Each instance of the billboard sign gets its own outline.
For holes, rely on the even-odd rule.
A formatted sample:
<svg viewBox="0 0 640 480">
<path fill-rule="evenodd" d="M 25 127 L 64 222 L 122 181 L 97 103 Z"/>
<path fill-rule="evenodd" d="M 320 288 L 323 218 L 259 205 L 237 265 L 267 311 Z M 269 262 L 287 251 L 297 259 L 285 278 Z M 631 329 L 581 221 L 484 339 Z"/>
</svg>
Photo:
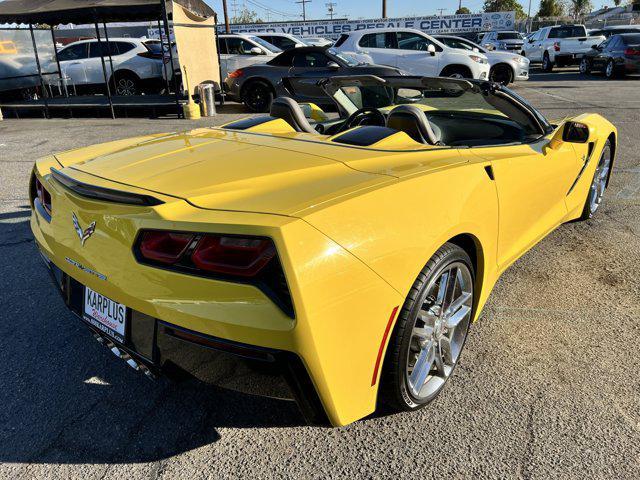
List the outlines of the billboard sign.
<svg viewBox="0 0 640 480">
<path fill-rule="evenodd" d="M 511 30 L 515 27 L 515 12 L 499 12 L 457 15 L 395 18 L 355 20 L 325 20 L 301 22 L 276 23 L 236 24 L 230 25 L 232 33 L 287 33 L 299 37 L 313 37 L 317 36 L 336 39 L 343 33 L 348 33 L 353 31 L 377 28 L 409 28 L 416 29 L 432 34 L 457 33 L 483 31 L 498 29 Z M 219 26 L 219 33 L 223 32 L 223 27 Z"/>
</svg>

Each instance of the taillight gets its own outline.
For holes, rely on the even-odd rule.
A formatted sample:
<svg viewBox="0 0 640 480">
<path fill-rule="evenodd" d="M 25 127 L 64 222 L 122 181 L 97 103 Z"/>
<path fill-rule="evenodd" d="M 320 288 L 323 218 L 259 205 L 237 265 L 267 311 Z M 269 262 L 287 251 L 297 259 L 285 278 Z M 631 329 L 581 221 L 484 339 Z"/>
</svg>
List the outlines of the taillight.
<svg viewBox="0 0 640 480">
<path fill-rule="evenodd" d="M 141 236 L 140 247 L 140 253 L 147 259 L 167 264 L 172 264 L 177 262 L 185 252 L 190 243 L 194 237 L 194 234 L 172 232 L 168 231 L 147 231 Z"/>
<path fill-rule="evenodd" d="M 238 78 L 242 77 L 244 73 L 242 69 L 238 69 L 228 74 L 229 78 Z"/>
<path fill-rule="evenodd" d="M 627 56 L 640 56 L 640 48 L 627 48 L 626 50 L 625 48 L 624 54 Z"/>
<path fill-rule="evenodd" d="M 290 317 L 294 317 L 293 306 L 285 275 L 273 240 L 267 237 L 214 234 L 158 230 L 142 230 L 138 236 L 134 249 L 134 254 L 140 263 L 192 275 L 252 284 L 261 290 L 279 306 Z"/>
<path fill-rule="evenodd" d="M 217 236 L 207 235 L 200 240 L 191 257 L 194 264 L 200 269 L 221 274 L 225 274 L 244 277 L 254 277 L 275 255 L 275 247 L 270 239 L 260 238 L 249 238 Z"/>
<path fill-rule="evenodd" d="M 150 51 L 146 51 L 148 52 L 144 52 L 138 53 L 138 56 L 146 58 L 158 60 L 163 58 L 163 57 L 162 53 L 154 53 Z"/>
<path fill-rule="evenodd" d="M 558 52 L 560 51 L 560 42 L 554 42 L 554 45 L 553 46 L 555 51 Z"/>
<path fill-rule="evenodd" d="M 35 189 L 33 202 L 37 199 L 44 209 L 47 214 L 51 216 L 52 212 L 52 207 L 51 196 L 50 194 L 38 178 L 39 177 L 34 177 L 34 185 Z"/>
</svg>

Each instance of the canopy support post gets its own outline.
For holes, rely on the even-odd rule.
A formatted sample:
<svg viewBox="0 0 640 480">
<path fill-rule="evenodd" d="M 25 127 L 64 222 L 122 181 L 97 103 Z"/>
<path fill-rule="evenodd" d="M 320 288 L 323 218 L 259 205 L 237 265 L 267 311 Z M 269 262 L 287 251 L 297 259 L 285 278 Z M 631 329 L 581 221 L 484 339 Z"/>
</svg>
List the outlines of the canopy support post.
<svg viewBox="0 0 640 480">
<path fill-rule="evenodd" d="M 104 30 L 106 43 L 107 45 L 107 49 L 111 71 L 111 75 L 113 76 L 114 80 L 114 85 L 116 80 L 115 75 L 115 73 L 113 65 L 110 43 L 106 22 L 103 22 L 103 26 Z"/>
<path fill-rule="evenodd" d="M 175 90 L 175 100 L 178 118 L 182 118 L 182 110 L 178 96 L 179 92 L 179 88 L 177 80 L 177 76 L 174 71 L 174 60 L 172 51 L 171 38 L 170 32 L 168 15 L 166 7 L 166 0 L 160 0 L 161 8 L 163 19 L 165 34 L 168 40 L 170 61 L 171 67 L 173 73 L 172 77 L 174 90 Z M 190 91 L 186 93 L 190 96 Z"/>
<path fill-rule="evenodd" d="M 100 56 L 102 65 L 103 75 L 107 92 L 108 99 L 111 112 L 112 119 L 116 118 L 114 109 L 112 96 L 106 69 L 106 65 L 104 57 L 104 51 L 100 33 L 96 13 L 95 18 L 95 22 L 96 36 L 97 40 L 100 50 Z"/>
<path fill-rule="evenodd" d="M 48 99 L 48 95 L 42 74 L 41 64 L 40 64 L 36 42 L 33 27 L 33 26 L 30 22 L 29 26 L 34 52 L 35 60 L 41 87 L 42 91 L 42 96 L 44 103 L 45 116 L 48 120 L 50 118 L 49 111 Z"/>
<path fill-rule="evenodd" d="M 164 39 L 160 19 L 157 23 L 158 25 L 159 34 L 161 45 L 161 49 L 163 57 L 162 59 L 163 63 L 163 67 L 165 76 L 164 81 L 165 79 L 165 86 L 167 95 L 170 95 L 170 87 L 168 74 L 167 63 L 165 62 Z M 170 51 L 171 49 L 171 43 L 169 38 L 167 44 Z M 175 72 L 173 72 L 173 65 L 170 66 L 173 75 L 175 75 Z"/>
</svg>

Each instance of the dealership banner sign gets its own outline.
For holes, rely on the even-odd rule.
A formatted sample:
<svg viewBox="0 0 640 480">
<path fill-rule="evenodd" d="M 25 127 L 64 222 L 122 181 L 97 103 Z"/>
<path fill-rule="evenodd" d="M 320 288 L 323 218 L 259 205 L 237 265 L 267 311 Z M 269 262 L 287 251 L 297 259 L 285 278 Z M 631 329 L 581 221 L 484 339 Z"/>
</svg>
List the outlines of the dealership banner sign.
<svg viewBox="0 0 640 480">
<path fill-rule="evenodd" d="M 269 32 L 286 33 L 301 37 L 319 36 L 336 39 L 343 33 L 376 28 L 409 28 L 421 30 L 430 34 L 471 32 L 498 29 L 514 29 L 515 11 L 508 12 L 501 12 L 455 15 L 393 18 L 358 20 L 326 20 L 302 22 L 278 23 L 236 24 L 230 25 L 232 33 L 265 33 Z M 223 31 L 219 25 L 219 32 Z"/>
</svg>

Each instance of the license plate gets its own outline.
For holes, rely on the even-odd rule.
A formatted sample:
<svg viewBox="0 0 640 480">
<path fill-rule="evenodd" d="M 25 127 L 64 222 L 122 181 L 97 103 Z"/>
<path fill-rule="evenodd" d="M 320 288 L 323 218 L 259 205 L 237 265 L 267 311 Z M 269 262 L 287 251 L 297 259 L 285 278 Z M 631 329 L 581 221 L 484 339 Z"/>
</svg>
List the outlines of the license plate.
<svg viewBox="0 0 640 480">
<path fill-rule="evenodd" d="M 84 311 L 83 318 L 92 325 L 121 343 L 125 343 L 126 329 L 127 309 L 125 305 L 116 302 L 85 286 L 84 303 Z"/>
</svg>

